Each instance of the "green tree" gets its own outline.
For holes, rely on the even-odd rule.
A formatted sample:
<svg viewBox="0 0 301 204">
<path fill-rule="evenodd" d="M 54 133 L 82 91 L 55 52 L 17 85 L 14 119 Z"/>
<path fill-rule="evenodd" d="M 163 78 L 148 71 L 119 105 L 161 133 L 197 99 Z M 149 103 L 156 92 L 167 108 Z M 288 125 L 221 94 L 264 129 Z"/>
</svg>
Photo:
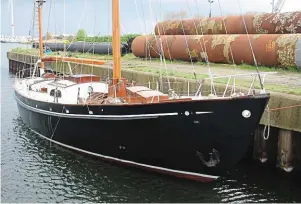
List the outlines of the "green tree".
<svg viewBox="0 0 301 204">
<path fill-rule="evenodd" d="M 67 40 L 70 42 L 72 42 L 74 39 L 75 38 L 71 35 L 67 37 Z"/>
<path fill-rule="evenodd" d="M 76 40 L 79 41 L 85 41 L 86 37 L 87 39 L 87 34 L 85 30 L 83 29 L 79 29 L 76 35 Z"/>
</svg>

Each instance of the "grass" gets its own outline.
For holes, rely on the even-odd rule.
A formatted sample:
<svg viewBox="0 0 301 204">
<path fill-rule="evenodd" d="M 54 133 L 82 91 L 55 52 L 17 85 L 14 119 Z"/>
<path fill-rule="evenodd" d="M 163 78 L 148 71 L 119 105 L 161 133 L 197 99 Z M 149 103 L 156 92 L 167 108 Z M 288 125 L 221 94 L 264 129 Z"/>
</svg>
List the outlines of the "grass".
<svg viewBox="0 0 301 204">
<path fill-rule="evenodd" d="M 265 84 L 265 89 L 272 92 L 278 92 L 290 94 L 297 95 L 301 96 L 301 88 L 299 87 L 290 87 L 285 85 L 271 84 Z M 180 77 L 181 78 L 195 80 L 195 76 L 194 75 L 190 73 L 180 72 L 174 71 L 176 72 L 162 70 L 162 76 L 176 77 Z M 145 67 L 131 67 L 126 69 L 132 70 L 150 73 L 155 74 L 159 76 L 160 74 L 160 70 L 159 68 Z M 236 79 L 236 84 L 238 87 L 249 88 L 251 84 L 251 80 Z M 224 85 L 228 83 L 228 78 L 225 78 L 221 79 L 216 79 L 213 81 L 217 84 L 220 84 Z M 199 80 L 203 78 L 209 78 L 209 76 L 204 74 L 197 74 L 197 80 Z M 260 89 L 260 87 L 259 83 L 253 85 L 255 89 Z"/>
<path fill-rule="evenodd" d="M 88 37 L 84 38 L 84 41 L 87 42 L 112 42 L 112 36 L 96 36 L 94 37 Z M 125 34 L 127 35 L 123 35 L 120 37 L 121 42 L 127 42 L 131 39 L 141 35 L 142 34 Z"/>
<path fill-rule="evenodd" d="M 299 69 L 296 67 L 290 67 L 284 68 L 272 66 L 273 67 L 262 66 L 258 66 L 259 70 L 262 71 L 266 72 L 273 71 L 281 73 L 285 73 L 289 72 L 296 73 L 301 73 L 301 69 Z M 238 65 L 238 66 L 240 69 L 251 70 L 256 70 L 256 67 L 252 65 L 244 64 L 240 64 L 242 65 Z"/>
<path fill-rule="evenodd" d="M 27 54 L 37 56 L 39 55 L 39 51 L 38 49 L 30 48 L 25 48 L 17 47 L 19 48 L 15 48 L 11 50 L 12 53 L 25 54 Z"/>
<path fill-rule="evenodd" d="M 263 72 L 269 72 L 273 71 L 281 73 L 285 73 L 289 72 L 294 73 L 301 73 L 301 69 L 299 69 L 296 67 L 290 67 L 284 68 L 278 67 L 272 66 L 274 67 L 262 66 L 258 66 L 259 70 Z M 236 67 L 236 69 L 247 70 L 256 70 L 256 67 L 252 65 L 246 64 L 233 65 L 229 64 L 214 63 L 210 63 L 210 66 L 213 67 L 225 67 L 227 68 L 234 67 L 232 68 Z M 166 64 L 179 64 L 186 65 L 184 64 L 191 65 L 191 62 L 179 60 L 165 60 L 166 62 Z M 205 66 L 207 66 L 208 65 L 204 62 L 194 62 L 194 65 Z M 151 58 L 153 59 L 148 59 L 149 61 L 156 62 L 160 63 L 162 61 L 158 58 Z M 136 58 L 142 61 L 146 61 L 145 58 Z"/>
</svg>

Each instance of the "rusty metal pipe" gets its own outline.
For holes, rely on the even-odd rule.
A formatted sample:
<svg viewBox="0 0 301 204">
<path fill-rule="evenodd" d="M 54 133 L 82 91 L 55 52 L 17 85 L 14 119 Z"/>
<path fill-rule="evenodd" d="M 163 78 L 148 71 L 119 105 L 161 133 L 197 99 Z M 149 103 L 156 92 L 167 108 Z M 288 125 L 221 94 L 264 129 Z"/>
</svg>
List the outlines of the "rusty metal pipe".
<svg viewBox="0 0 301 204">
<path fill-rule="evenodd" d="M 164 55 L 166 59 L 190 61 L 189 53 L 190 53 L 193 61 L 205 61 L 207 56 L 209 61 L 215 63 L 227 63 L 232 64 L 233 60 L 237 64 L 247 63 L 246 64 L 254 65 L 254 62 L 247 35 L 193 35 L 187 36 L 188 48 L 186 44 L 185 36 L 181 35 L 173 35 L 157 36 L 157 41 L 155 37 L 156 36 L 140 36 L 135 39 L 132 44 L 132 50 L 134 55 L 138 57 L 145 57 L 160 58 L 160 48 L 158 40 L 161 39 L 163 46 Z M 301 56 L 299 52 L 301 48 L 301 34 L 272 34 L 268 35 L 264 34 L 262 35 L 250 35 L 250 40 L 253 47 L 256 59 L 259 65 L 269 66 L 292 67 L 301 67 Z M 230 50 L 230 45 L 233 53 L 233 59 Z M 205 51 L 206 47 L 207 54 Z"/>
<path fill-rule="evenodd" d="M 242 16 L 225 16 L 223 17 L 200 18 L 177 20 L 171 20 L 158 23 L 155 28 L 155 34 L 158 35 L 177 35 L 193 35 L 202 34 L 206 35 L 229 34 L 246 34 L 246 30 L 244 26 Z M 250 34 L 284 34 L 301 33 L 301 11 L 296 12 L 274 13 L 265 13 L 244 15 L 248 32 Z M 196 30 L 195 26 L 196 24 L 197 30 Z"/>
</svg>

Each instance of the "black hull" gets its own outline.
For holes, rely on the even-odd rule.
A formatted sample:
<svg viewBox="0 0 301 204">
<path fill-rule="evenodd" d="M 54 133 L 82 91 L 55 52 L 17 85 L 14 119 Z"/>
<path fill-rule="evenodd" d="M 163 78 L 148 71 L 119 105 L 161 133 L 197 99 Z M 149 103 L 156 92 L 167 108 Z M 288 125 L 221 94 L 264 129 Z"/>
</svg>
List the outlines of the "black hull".
<svg viewBox="0 0 301 204">
<path fill-rule="evenodd" d="M 218 175 L 226 169 L 241 160 L 244 156 L 253 138 L 254 132 L 259 123 L 261 117 L 269 98 L 268 94 L 257 97 L 248 97 L 240 99 L 225 99 L 143 105 L 105 106 L 82 106 L 55 104 L 36 101 L 26 98 L 16 92 L 16 97 L 20 114 L 24 122 L 32 129 L 41 135 L 56 142 L 61 145 L 71 149 L 128 165 L 144 168 L 159 167 L 151 170 L 196 180 L 209 181 L 214 178 L 206 175 Z M 213 167 L 203 162 L 196 152 L 203 153 L 205 161 L 210 161 L 210 155 L 214 150 L 218 150 L 220 163 Z M 177 175 L 178 172 L 187 172 L 199 174 L 206 174 L 197 178 L 193 174 L 184 175 Z M 250 118 L 246 118 L 241 114 L 245 110 L 249 110 L 252 114 Z M 168 170 L 175 170 L 174 173 Z"/>
</svg>

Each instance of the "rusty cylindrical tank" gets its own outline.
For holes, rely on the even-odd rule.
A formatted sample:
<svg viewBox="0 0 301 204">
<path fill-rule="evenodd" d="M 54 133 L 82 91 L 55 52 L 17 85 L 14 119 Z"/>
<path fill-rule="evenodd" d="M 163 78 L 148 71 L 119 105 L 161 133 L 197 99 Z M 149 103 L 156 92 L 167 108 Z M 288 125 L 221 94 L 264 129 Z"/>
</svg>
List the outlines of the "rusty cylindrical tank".
<svg viewBox="0 0 301 204">
<path fill-rule="evenodd" d="M 149 36 L 139 36 L 133 41 L 132 48 L 133 54 L 138 57 L 150 57 L 155 58 L 160 57 L 161 49 L 161 43 L 163 48 L 164 57 L 171 60 L 198 61 L 205 61 L 207 55 L 209 61 L 215 63 L 231 63 L 240 64 L 244 63 L 254 65 L 254 62 L 249 42 L 248 35 L 241 34 L 243 35 L 195 35 L 185 36 L 181 35 Z M 301 34 L 273 34 L 269 35 L 263 34 L 258 34 L 256 35 L 249 35 L 256 59 L 259 65 L 270 66 L 293 67 L 301 67 Z M 231 49 L 234 57 L 232 59 Z"/>
<path fill-rule="evenodd" d="M 198 35 L 205 34 L 203 35 L 216 34 L 246 34 L 246 31 L 242 16 L 227 16 L 223 17 L 201 18 L 190 19 L 176 20 L 165 21 L 158 23 L 155 28 L 155 35 Z M 268 13 L 252 14 L 244 15 L 245 20 L 249 34 L 284 34 L 301 33 L 301 10 L 296 12 L 288 12 L 275 14 L 273 13 Z"/>
</svg>

